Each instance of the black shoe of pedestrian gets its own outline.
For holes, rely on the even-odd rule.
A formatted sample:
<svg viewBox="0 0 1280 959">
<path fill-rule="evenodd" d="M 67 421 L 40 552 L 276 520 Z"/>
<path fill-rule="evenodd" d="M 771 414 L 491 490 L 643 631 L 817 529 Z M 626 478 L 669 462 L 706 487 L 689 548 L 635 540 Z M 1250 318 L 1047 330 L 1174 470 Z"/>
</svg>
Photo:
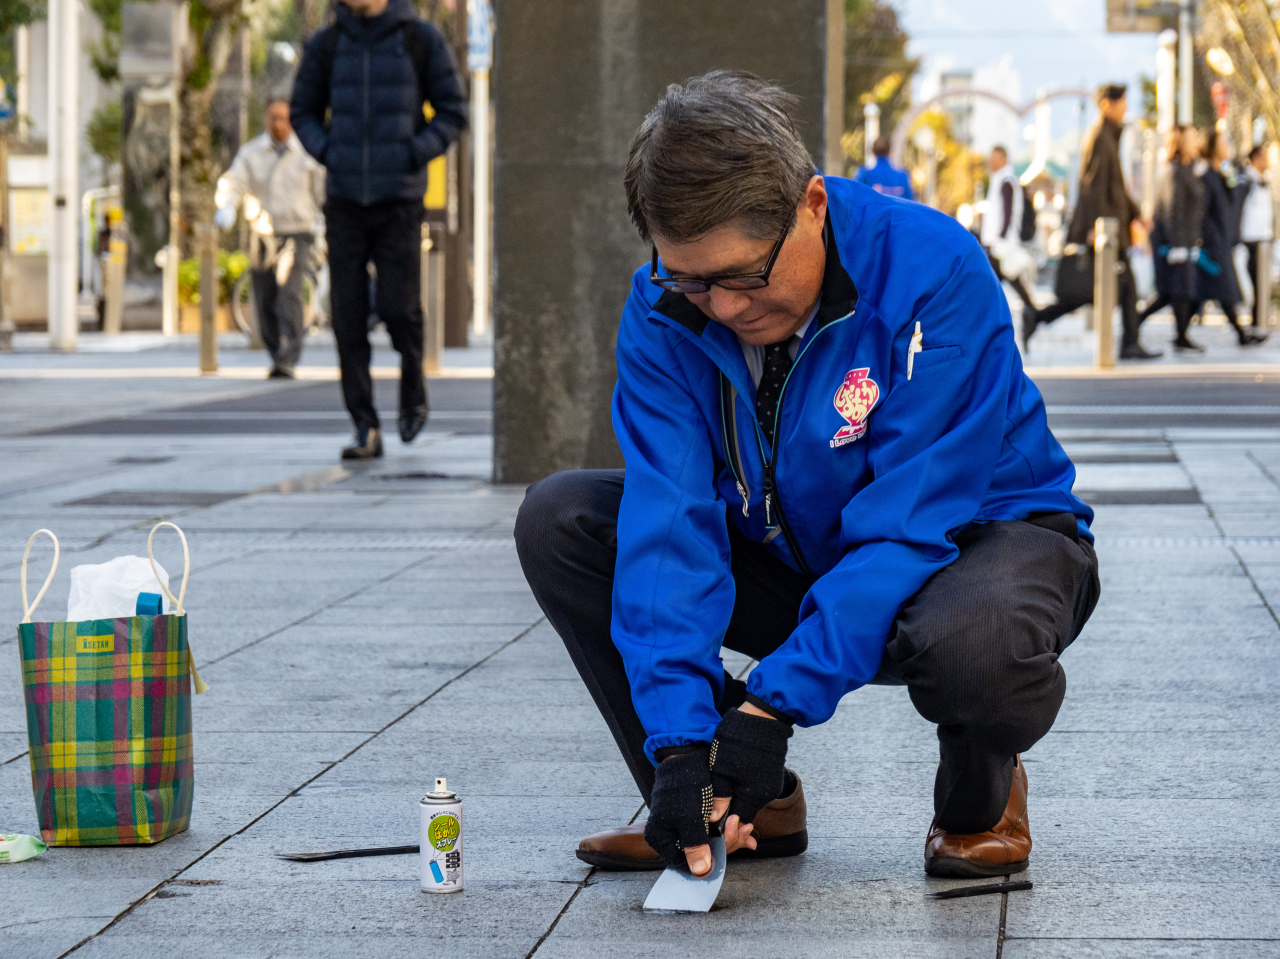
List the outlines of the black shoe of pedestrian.
<svg viewBox="0 0 1280 959">
<path fill-rule="evenodd" d="M 353 445 L 347 447 L 342 450 L 341 456 L 342 460 L 365 460 L 382 457 L 383 451 L 379 428 L 358 428 Z"/>
<path fill-rule="evenodd" d="M 274 366 L 268 375 L 268 379 L 295 379 L 296 375 L 294 367 Z"/>
<path fill-rule="evenodd" d="M 1173 346 L 1176 352 L 1205 353 L 1204 347 L 1191 341 L 1186 338 L 1173 340 Z"/>
<path fill-rule="evenodd" d="M 1239 345 L 1242 347 L 1246 347 L 1259 345 L 1267 341 L 1269 334 L 1261 334 L 1250 332 L 1245 332 L 1241 334 Z"/>
<path fill-rule="evenodd" d="M 1119 355 L 1120 359 L 1131 360 L 1148 360 L 1158 358 L 1163 355 L 1161 351 L 1148 351 L 1139 344 L 1133 344 L 1121 348 Z"/>
<path fill-rule="evenodd" d="M 1024 309 L 1022 314 L 1021 331 L 1021 340 L 1024 354 L 1029 351 L 1029 341 L 1039 324 L 1039 312 L 1034 310 Z"/>
<path fill-rule="evenodd" d="M 400 437 L 404 443 L 411 443 L 428 421 L 428 408 L 426 404 L 422 404 L 407 411 L 401 411 L 398 422 Z"/>
</svg>

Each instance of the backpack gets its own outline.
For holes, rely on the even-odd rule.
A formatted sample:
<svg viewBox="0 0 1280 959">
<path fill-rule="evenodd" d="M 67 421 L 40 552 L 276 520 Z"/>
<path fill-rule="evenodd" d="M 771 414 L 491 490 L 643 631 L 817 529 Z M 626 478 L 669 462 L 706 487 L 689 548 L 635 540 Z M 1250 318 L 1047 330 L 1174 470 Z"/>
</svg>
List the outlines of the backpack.
<svg viewBox="0 0 1280 959">
<path fill-rule="evenodd" d="M 429 100 L 430 50 L 422 35 L 423 21 L 413 20 L 402 24 L 405 48 L 413 64 L 418 83 L 420 99 L 425 102 Z M 319 43 L 317 47 L 318 63 L 324 82 L 323 88 L 331 91 L 331 75 L 340 36 L 339 28 L 336 23 L 332 23 L 322 29 Z"/>
<path fill-rule="evenodd" d="M 1021 221 L 1019 228 L 1019 239 L 1023 242 L 1029 242 L 1034 239 L 1036 232 L 1036 212 L 1032 196 L 1026 186 L 1021 186 L 1023 197 L 1023 207 Z"/>
</svg>

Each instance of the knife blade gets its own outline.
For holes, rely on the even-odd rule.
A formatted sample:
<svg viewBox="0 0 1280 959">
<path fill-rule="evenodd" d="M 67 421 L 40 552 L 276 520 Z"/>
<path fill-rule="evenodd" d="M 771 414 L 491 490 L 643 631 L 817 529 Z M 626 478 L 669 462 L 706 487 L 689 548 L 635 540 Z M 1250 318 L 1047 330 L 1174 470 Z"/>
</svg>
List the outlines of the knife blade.
<svg viewBox="0 0 1280 959">
<path fill-rule="evenodd" d="M 659 913 L 705 913 L 709 911 L 717 899 L 724 877 L 727 860 L 727 852 L 723 834 L 711 836 L 710 845 L 713 861 L 711 871 L 702 877 L 695 876 L 688 870 L 687 865 L 668 866 L 654 884 L 644 903 L 644 911 Z"/>
</svg>

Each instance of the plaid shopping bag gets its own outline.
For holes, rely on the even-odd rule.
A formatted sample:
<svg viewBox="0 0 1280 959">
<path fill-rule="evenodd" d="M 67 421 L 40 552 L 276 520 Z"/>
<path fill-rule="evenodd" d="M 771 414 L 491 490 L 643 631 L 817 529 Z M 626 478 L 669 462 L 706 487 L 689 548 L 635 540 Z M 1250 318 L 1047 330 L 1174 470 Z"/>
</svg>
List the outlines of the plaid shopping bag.
<svg viewBox="0 0 1280 959">
<path fill-rule="evenodd" d="M 31 614 L 51 582 L 58 560 L 57 539 L 43 529 L 32 536 L 24 555 L 21 580 L 25 614 L 19 632 L 34 795 L 42 837 L 48 845 L 119 845 L 156 843 L 189 827 L 193 794 L 191 679 L 200 693 L 207 689 L 196 672 L 187 639 L 187 619 L 182 605 L 190 566 L 186 540 L 182 536 L 186 569 L 178 600 L 161 584 L 175 607 L 175 614 L 70 622 L 30 622 Z M 55 564 L 34 604 L 27 606 L 26 564 L 32 543 L 41 532 L 55 539 Z"/>
</svg>

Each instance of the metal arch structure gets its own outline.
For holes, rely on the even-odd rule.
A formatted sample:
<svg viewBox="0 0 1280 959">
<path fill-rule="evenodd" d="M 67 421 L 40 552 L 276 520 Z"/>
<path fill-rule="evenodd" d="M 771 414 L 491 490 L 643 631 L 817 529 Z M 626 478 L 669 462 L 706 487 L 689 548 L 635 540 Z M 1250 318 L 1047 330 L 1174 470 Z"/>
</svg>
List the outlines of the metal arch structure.
<svg viewBox="0 0 1280 959">
<path fill-rule="evenodd" d="M 1039 103 L 1062 98 L 1092 98 L 1093 91 L 1080 88 L 1067 88 L 1050 91 L 1036 97 L 1024 104 L 1019 105 L 994 92 L 970 87 L 960 87 L 943 91 L 911 108 L 897 124 L 891 137 L 891 157 L 895 165 L 901 166 L 908 130 L 917 118 L 932 107 L 950 98 L 957 97 L 979 97 L 999 103 L 1020 117 L 1034 110 Z"/>
</svg>

